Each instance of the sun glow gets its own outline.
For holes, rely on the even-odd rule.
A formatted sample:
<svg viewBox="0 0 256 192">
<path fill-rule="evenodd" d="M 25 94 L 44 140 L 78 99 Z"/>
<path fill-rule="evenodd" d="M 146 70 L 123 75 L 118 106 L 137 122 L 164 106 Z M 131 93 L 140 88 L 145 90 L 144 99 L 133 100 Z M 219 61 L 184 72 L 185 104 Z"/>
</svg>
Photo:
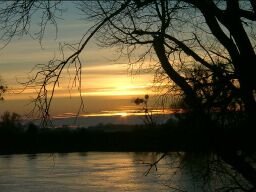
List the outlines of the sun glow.
<svg viewBox="0 0 256 192">
<path fill-rule="evenodd" d="M 101 112 L 97 113 L 85 114 L 79 116 L 84 117 L 100 117 L 98 116 L 103 117 L 108 117 L 115 116 L 126 117 L 130 115 L 133 115 L 126 112 L 120 111 L 121 112 L 117 111 L 103 111 Z"/>
<path fill-rule="evenodd" d="M 149 91 L 152 84 L 148 84 L 144 82 L 134 82 L 128 77 L 123 77 L 119 76 L 121 77 L 109 77 L 109 79 L 98 79 L 94 82 L 96 83 L 91 83 L 84 88 L 83 91 L 82 95 L 93 96 L 114 96 L 143 95 Z"/>
<path fill-rule="evenodd" d="M 124 118 L 128 116 L 128 113 L 124 112 L 120 112 L 120 113 L 115 114 L 118 115 L 119 115 Z"/>
<path fill-rule="evenodd" d="M 89 113 L 81 114 L 78 116 L 77 115 L 76 113 L 65 113 L 61 115 L 54 116 L 55 119 L 68 118 L 68 117 L 72 118 L 73 117 L 109 117 L 118 116 L 122 118 L 128 117 L 131 116 L 145 116 L 145 114 L 144 110 L 138 111 L 140 110 L 134 109 L 133 110 L 129 110 L 125 111 L 122 110 L 118 111 L 110 111 L 112 110 L 106 111 L 102 111 L 95 113 Z M 175 109 L 177 110 L 171 109 L 167 109 L 163 111 L 164 110 L 156 109 L 152 109 L 150 114 L 153 115 L 165 115 L 177 113 L 181 113 L 182 111 L 182 109 Z"/>
</svg>

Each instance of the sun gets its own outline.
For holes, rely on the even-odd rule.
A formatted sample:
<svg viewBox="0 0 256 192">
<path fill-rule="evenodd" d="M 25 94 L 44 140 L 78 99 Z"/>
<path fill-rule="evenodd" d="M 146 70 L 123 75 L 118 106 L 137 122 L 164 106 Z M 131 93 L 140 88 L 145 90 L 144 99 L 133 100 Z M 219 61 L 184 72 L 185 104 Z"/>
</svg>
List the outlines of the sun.
<svg viewBox="0 0 256 192">
<path fill-rule="evenodd" d="M 123 118 L 127 117 L 129 115 L 125 112 L 121 112 L 116 115 L 119 115 Z"/>
</svg>

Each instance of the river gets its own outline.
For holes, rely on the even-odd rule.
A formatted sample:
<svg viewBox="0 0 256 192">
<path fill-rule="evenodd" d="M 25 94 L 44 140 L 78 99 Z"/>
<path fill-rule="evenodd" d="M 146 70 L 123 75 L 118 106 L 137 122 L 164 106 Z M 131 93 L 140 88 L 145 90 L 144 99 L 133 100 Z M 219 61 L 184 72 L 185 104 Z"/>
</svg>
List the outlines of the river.
<svg viewBox="0 0 256 192">
<path fill-rule="evenodd" d="M 175 167 L 177 166 L 173 159 L 169 157 L 165 158 L 158 163 L 157 168 L 153 166 L 149 173 L 145 176 L 150 167 L 149 163 L 155 162 L 162 154 L 157 155 L 150 153 L 122 153 L 100 152 L 89 152 L 87 153 L 48 154 L 25 155 L 27 154 L 17 155 L 10 155 L 0 156 L 0 191 L 3 192 L 85 192 L 118 192 L 122 191 L 137 192 L 173 191 L 177 188 L 181 191 L 186 191 L 193 188 L 191 184 L 188 188 L 186 177 L 180 177 Z"/>
</svg>

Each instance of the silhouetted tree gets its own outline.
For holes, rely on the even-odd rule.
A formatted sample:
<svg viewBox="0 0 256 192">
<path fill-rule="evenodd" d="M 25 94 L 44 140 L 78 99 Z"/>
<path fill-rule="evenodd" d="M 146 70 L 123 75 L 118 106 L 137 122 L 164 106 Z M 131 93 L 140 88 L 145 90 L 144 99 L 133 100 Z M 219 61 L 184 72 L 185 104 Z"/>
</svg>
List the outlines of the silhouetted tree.
<svg viewBox="0 0 256 192">
<path fill-rule="evenodd" d="M 1 79 L 0 77 L 0 100 L 3 100 L 4 99 L 3 95 L 6 91 L 7 90 L 7 86 L 5 85 L 4 84 L 2 80 Z"/>
<path fill-rule="evenodd" d="M 143 118 L 144 123 L 150 127 L 154 127 L 156 124 L 156 123 L 153 117 L 153 113 L 151 109 L 150 109 L 148 105 L 149 99 L 149 95 L 145 95 L 144 98 L 139 98 L 139 97 L 134 100 L 134 103 L 137 105 L 141 105 L 142 103 L 142 109 L 144 113 L 144 120 Z"/>
<path fill-rule="evenodd" d="M 156 82 L 167 82 L 167 87 L 173 95 L 183 95 L 185 103 L 201 118 L 205 118 L 204 114 L 214 111 L 241 111 L 248 116 L 248 122 L 254 123 L 256 108 L 255 94 L 256 90 L 256 79 L 255 75 L 256 69 L 255 38 L 256 4 L 254 0 L 243 1 L 239 0 L 149 0 L 98 1 L 83 1 L 79 3 L 81 11 L 89 17 L 90 21 L 96 21 L 94 25 L 87 31 L 78 44 L 72 45 L 65 44 L 61 50 L 67 47 L 75 51 L 67 57 L 52 60 L 47 64 L 37 66 L 38 72 L 26 85 L 39 85 L 40 87 L 35 103 L 41 112 L 43 120 L 49 116 L 49 110 L 54 92 L 61 78 L 64 69 L 74 65 L 76 71 L 74 80 L 79 82 L 79 88 L 81 84 L 81 70 L 82 64 L 79 57 L 90 40 L 94 37 L 104 46 L 110 47 L 115 46 L 120 50 L 121 55 L 125 54 L 130 59 L 130 63 L 142 63 L 148 59 L 157 61 L 151 67 L 156 73 Z M 48 22 L 52 22 L 56 26 L 55 14 L 61 1 L 35 1 L 20 1 L 2 2 L 0 10 L 0 21 L 3 34 L 2 38 L 8 42 L 16 35 L 22 35 L 28 32 L 33 14 L 37 11 L 42 14 L 39 35 L 39 40 L 41 40 Z M 255 189 L 256 177 L 256 172 L 251 162 L 256 162 L 251 157 L 249 162 L 248 157 L 244 152 L 230 151 L 229 153 L 219 152 L 219 156 L 241 174 Z M 247 129 L 255 127 L 251 124 Z M 134 55 L 136 59 L 132 61 Z"/>
<path fill-rule="evenodd" d="M 8 112 L 4 112 L 1 116 L 0 127 L 2 132 L 3 131 L 5 133 L 15 134 L 20 132 L 22 129 L 21 121 L 20 117 L 21 116 L 16 113 L 11 113 L 7 111 Z"/>
</svg>

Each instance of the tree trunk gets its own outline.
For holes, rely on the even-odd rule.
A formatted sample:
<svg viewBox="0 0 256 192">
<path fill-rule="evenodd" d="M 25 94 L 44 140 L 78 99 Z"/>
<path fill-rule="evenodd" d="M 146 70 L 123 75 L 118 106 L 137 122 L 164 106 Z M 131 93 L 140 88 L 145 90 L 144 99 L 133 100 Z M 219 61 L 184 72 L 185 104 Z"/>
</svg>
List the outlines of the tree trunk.
<svg viewBox="0 0 256 192">
<path fill-rule="evenodd" d="M 240 84 L 241 94 L 242 99 L 245 105 L 245 109 L 249 116 L 253 116 L 256 115 L 256 102 L 254 97 L 254 93 L 253 93 L 256 88 L 256 57 L 253 46 L 251 43 L 247 33 L 245 30 L 243 25 L 241 21 L 240 14 L 239 15 L 240 10 L 238 1 L 229 0 L 227 3 L 227 8 L 225 16 L 222 20 L 224 25 L 229 29 L 231 35 L 234 40 L 239 53 L 235 55 L 231 55 L 232 61 L 234 62 L 235 70 L 238 76 Z"/>
<path fill-rule="evenodd" d="M 196 95 L 196 94 L 192 88 L 180 74 L 175 71 L 175 70 L 170 63 L 167 56 L 166 56 L 164 44 L 164 39 L 165 38 L 156 36 L 155 38 L 154 36 L 154 41 L 153 46 L 159 60 L 162 67 L 165 71 L 166 73 L 173 82 L 180 87 L 185 94 L 186 98 L 186 103 L 191 107 L 193 111 L 197 111 L 198 112 L 203 113 L 203 109 L 201 105 L 201 103 L 199 99 Z"/>
</svg>

